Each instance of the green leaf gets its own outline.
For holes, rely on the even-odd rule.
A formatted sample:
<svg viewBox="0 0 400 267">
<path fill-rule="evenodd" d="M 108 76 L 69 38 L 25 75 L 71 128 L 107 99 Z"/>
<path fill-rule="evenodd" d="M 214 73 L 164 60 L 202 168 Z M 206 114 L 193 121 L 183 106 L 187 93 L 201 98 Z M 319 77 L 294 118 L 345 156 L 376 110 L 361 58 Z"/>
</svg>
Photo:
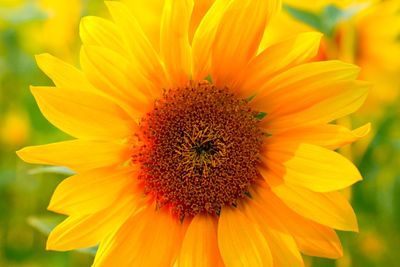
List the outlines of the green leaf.
<svg viewBox="0 0 400 267">
<path fill-rule="evenodd" d="M 318 12 L 314 12 L 307 10 L 298 8 L 284 4 L 284 9 L 289 15 L 303 23 L 325 34 L 328 38 L 332 38 L 339 23 L 350 19 L 369 6 L 369 4 L 355 4 L 348 7 L 349 8 L 342 9 L 333 4 L 328 5 L 324 7 Z"/>
<path fill-rule="evenodd" d="M 332 37 L 335 31 L 336 27 L 336 25 L 340 22 L 343 15 L 342 10 L 337 7 L 336 6 L 331 4 L 323 8 L 321 16 L 321 18 L 323 21 L 323 31 L 327 36 Z"/>
<path fill-rule="evenodd" d="M 51 173 L 60 174 L 68 176 L 74 175 L 75 173 L 75 172 L 66 167 L 58 166 L 51 166 L 49 167 L 40 167 L 29 170 L 28 173 L 29 175 L 33 175 L 45 173 Z"/>
<path fill-rule="evenodd" d="M 301 9 L 284 4 L 283 7 L 286 12 L 294 18 L 308 25 L 317 30 L 321 31 L 323 30 L 321 18 L 318 14 L 312 12 L 304 9 Z"/>
<path fill-rule="evenodd" d="M 322 12 L 321 17 L 323 20 L 324 33 L 328 35 L 330 37 L 332 37 L 338 24 L 345 21 L 350 19 L 356 15 L 361 11 L 365 9 L 369 5 L 364 3 L 365 4 L 360 4 L 352 5 L 345 9 L 341 9 L 336 6 L 332 4 L 325 6 Z"/>
</svg>

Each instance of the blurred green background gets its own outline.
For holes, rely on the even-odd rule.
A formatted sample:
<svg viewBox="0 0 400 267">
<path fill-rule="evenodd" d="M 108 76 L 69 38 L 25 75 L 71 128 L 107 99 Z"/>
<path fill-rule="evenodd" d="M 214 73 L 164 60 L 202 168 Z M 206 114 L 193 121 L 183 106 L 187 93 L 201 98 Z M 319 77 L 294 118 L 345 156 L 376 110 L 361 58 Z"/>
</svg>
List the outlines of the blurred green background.
<svg viewBox="0 0 400 267">
<path fill-rule="evenodd" d="M 78 27 L 80 18 L 86 15 L 107 15 L 102 1 L 96 0 L 71 0 L 67 1 L 49 0 L 0 0 L 0 266 L 90 266 L 94 256 L 91 251 L 55 252 L 45 250 L 46 234 L 62 218 L 45 210 L 56 185 L 69 174 L 63 168 L 43 169 L 24 163 L 16 157 L 15 151 L 26 145 L 44 144 L 69 138 L 49 124 L 42 116 L 29 91 L 29 85 L 50 85 L 51 81 L 37 68 L 33 55 L 44 52 L 48 52 L 64 60 L 78 65 L 79 41 Z M 307 266 L 338 267 L 400 266 L 400 168 L 400 113 L 398 97 L 396 92 L 400 90 L 400 83 L 397 79 L 387 80 L 391 90 L 389 100 L 374 103 L 367 111 L 362 111 L 343 123 L 357 125 L 371 121 L 374 128 L 369 138 L 360 144 L 343 149 L 343 153 L 353 159 L 360 168 L 364 181 L 353 186 L 352 191 L 345 192 L 351 200 L 359 219 L 360 233 L 339 233 L 343 242 L 345 256 L 338 261 L 310 258 L 306 258 Z M 301 23 L 309 24 L 310 13 L 303 8 L 290 10 Z M 399 30 L 396 34 L 400 36 L 400 24 L 397 24 Z M 333 18 L 329 17 L 319 17 L 323 20 Z M 400 68 L 395 70 L 400 77 Z M 400 62 L 400 58 L 394 59 Z"/>
</svg>

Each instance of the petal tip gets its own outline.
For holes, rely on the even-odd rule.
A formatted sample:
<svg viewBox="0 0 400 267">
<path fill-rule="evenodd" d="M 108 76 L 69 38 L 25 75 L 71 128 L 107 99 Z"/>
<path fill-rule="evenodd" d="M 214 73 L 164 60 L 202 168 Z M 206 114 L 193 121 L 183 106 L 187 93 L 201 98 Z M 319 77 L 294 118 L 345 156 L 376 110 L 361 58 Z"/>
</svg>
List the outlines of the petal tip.
<svg viewBox="0 0 400 267">
<path fill-rule="evenodd" d="M 42 54 L 37 54 L 36 53 L 35 58 L 37 65 L 41 70 L 47 74 L 46 71 L 53 63 L 56 59 L 55 57 L 48 53 L 40 53 Z"/>
<path fill-rule="evenodd" d="M 37 86 L 31 85 L 30 84 L 29 89 L 34 96 L 35 94 L 39 89 L 41 87 Z"/>
<path fill-rule="evenodd" d="M 34 56 L 37 62 L 50 57 L 52 56 L 48 53 L 41 53 L 39 54 L 35 54 Z"/>
<path fill-rule="evenodd" d="M 354 216 L 350 224 L 348 229 L 345 230 L 350 231 L 355 233 L 359 233 L 359 228 L 357 219 L 355 215 Z"/>
<path fill-rule="evenodd" d="M 58 250 L 57 247 L 57 243 L 54 239 L 54 229 L 49 235 L 46 242 L 46 248 L 45 248 L 47 251 L 52 250 Z"/>
<path fill-rule="evenodd" d="M 21 160 L 26 161 L 27 161 L 26 159 L 28 152 L 29 154 L 29 148 L 27 147 L 23 147 L 25 148 L 20 149 L 14 153 L 16 153 L 16 154 Z"/>
<path fill-rule="evenodd" d="M 57 209 L 55 208 L 54 207 L 53 201 L 51 200 L 46 209 L 49 211 L 56 212 Z"/>
<path fill-rule="evenodd" d="M 60 206 L 60 201 L 59 197 L 56 197 L 57 193 L 57 187 L 56 190 L 53 194 L 49 203 L 47 207 L 47 210 L 53 212 L 57 213 L 62 214 L 68 215 L 67 212 L 63 211 L 62 207 L 62 203 Z"/>
<path fill-rule="evenodd" d="M 361 138 L 369 134 L 371 130 L 371 123 L 368 123 L 354 130 L 353 131 L 354 135 L 359 138 Z"/>
<path fill-rule="evenodd" d="M 63 248 L 62 244 L 60 244 L 60 240 L 55 234 L 55 229 L 53 229 L 50 233 L 47 239 L 46 246 L 46 250 L 49 251 L 67 251 L 68 249 Z"/>
</svg>

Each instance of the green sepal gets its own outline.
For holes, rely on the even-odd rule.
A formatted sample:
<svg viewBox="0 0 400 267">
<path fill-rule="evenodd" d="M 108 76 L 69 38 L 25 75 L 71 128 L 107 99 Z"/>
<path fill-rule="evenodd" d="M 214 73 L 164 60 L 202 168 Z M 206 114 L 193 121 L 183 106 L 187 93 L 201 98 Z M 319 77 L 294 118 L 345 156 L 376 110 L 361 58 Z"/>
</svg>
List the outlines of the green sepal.
<svg viewBox="0 0 400 267">
<path fill-rule="evenodd" d="M 203 79 L 209 82 L 211 85 L 213 82 L 213 80 L 211 74 L 208 75 Z"/>
<path fill-rule="evenodd" d="M 264 119 L 267 115 L 267 113 L 265 112 L 259 112 L 256 116 L 255 114 L 255 119 L 260 121 Z"/>
</svg>

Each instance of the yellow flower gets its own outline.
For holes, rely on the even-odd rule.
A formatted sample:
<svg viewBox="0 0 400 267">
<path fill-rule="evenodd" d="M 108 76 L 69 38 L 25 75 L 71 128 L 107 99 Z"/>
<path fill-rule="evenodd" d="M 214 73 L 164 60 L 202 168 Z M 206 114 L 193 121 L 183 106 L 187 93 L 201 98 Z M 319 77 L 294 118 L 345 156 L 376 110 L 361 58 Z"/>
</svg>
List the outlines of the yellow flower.
<svg viewBox="0 0 400 267">
<path fill-rule="evenodd" d="M 374 114 L 372 110 L 384 110 L 379 107 L 383 104 L 393 103 L 399 95 L 400 78 L 398 74 L 400 71 L 400 43 L 399 39 L 400 33 L 400 2 L 396 1 L 386 1 L 373 5 L 359 16 L 356 20 L 356 26 L 359 37 L 358 39 L 359 47 L 352 53 L 356 53 L 355 61 L 363 70 L 360 74 L 363 79 L 367 79 L 375 84 L 364 109 L 364 112 L 368 111 Z"/>
<path fill-rule="evenodd" d="M 48 17 L 43 23 L 40 28 L 36 29 L 34 36 L 42 49 L 49 50 L 64 58 L 71 58 L 71 51 L 73 50 L 73 46 L 78 36 L 76 29 L 79 22 L 80 14 L 82 10 L 81 1 L 77 0 L 62 1 L 56 0 L 38 0 L 39 7 L 45 12 Z"/>
<path fill-rule="evenodd" d="M 321 35 L 313 32 L 300 34 L 270 46 L 258 54 L 258 49 L 265 27 L 281 5 L 279 1 L 251 0 L 215 1 L 210 8 L 198 8 L 200 1 L 158 1 L 154 11 L 163 10 L 157 35 L 152 34 L 154 23 L 140 23 L 124 4 L 114 1 L 106 3 L 114 21 L 88 16 L 81 21 L 80 33 L 83 43 L 81 54 L 81 71 L 47 54 L 37 56 L 38 66 L 55 82 L 55 87 L 31 87 L 32 92 L 44 116 L 53 124 L 76 139 L 42 146 L 28 147 L 17 152 L 20 157 L 30 163 L 68 166 L 78 173 L 60 183 L 51 200 L 49 209 L 70 216 L 49 235 L 47 249 L 68 250 L 100 244 L 93 266 L 235 266 L 304 266 L 301 254 L 332 258 L 340 257 L 342 253 L 340 242 L 334 230 L 357 231 L 356 217 L 349 203 L 338 191 L 362 179 L 352 162 L 332 150 L 357 140 L 368 132 L 369 124 L 353 131 L 329 122 L 358 110 L 365 100 L 369 84 L 358 80 L 359 67 L 338 61 L 308 62 L 317 52 Z"/>
<path fill-rule="evenodd" d="M 343 9 L 347 9 L 356 6 L 362 7 L 360 12 L 350 19 L 341 23 L 337 26 L 334 38 L 330 39 L 325 36 L 321 44 L 320 52 L 318 58 L 323 60 L 330 59 L 339 59 L 351 63 L 359 65 L 361 68 L 360 78 L 373 82 L 374 86 L 363 109 L 363 113 L 375 116 L 384 110 L 380 107 L 394 101 L 399 95 L 398 87 L 400 84 L 399 74 L 400 68 L 400 43 L 398 39 L 400 35 L 400 3 L 397 1 L 383 1 L 360 0 L 356 1 L 342 0 L 326 0 L 314 1 L 286 0 L 283 2 L 290 6 L 313 12 L 319 12 L 329 4 L 337 6 Z M 311 27 L 282 12 L 276 20 L 268 27 L 268 32 L 263 41 L 265 45 L 288 36 L 311 30 Z"/>
<path fill-rule="evenodd" d="M 3 146 L 9 146 L 14 148 L 25 144 L 29 137 L 30 133 L 30 124 L 27 113 L 23 111 L 15 108 L 12 108 L 6 112 L 2 118 L 0 117 L 1 121 L 0 126 L 0 143 L 3 143 Z"/>
</svg>

